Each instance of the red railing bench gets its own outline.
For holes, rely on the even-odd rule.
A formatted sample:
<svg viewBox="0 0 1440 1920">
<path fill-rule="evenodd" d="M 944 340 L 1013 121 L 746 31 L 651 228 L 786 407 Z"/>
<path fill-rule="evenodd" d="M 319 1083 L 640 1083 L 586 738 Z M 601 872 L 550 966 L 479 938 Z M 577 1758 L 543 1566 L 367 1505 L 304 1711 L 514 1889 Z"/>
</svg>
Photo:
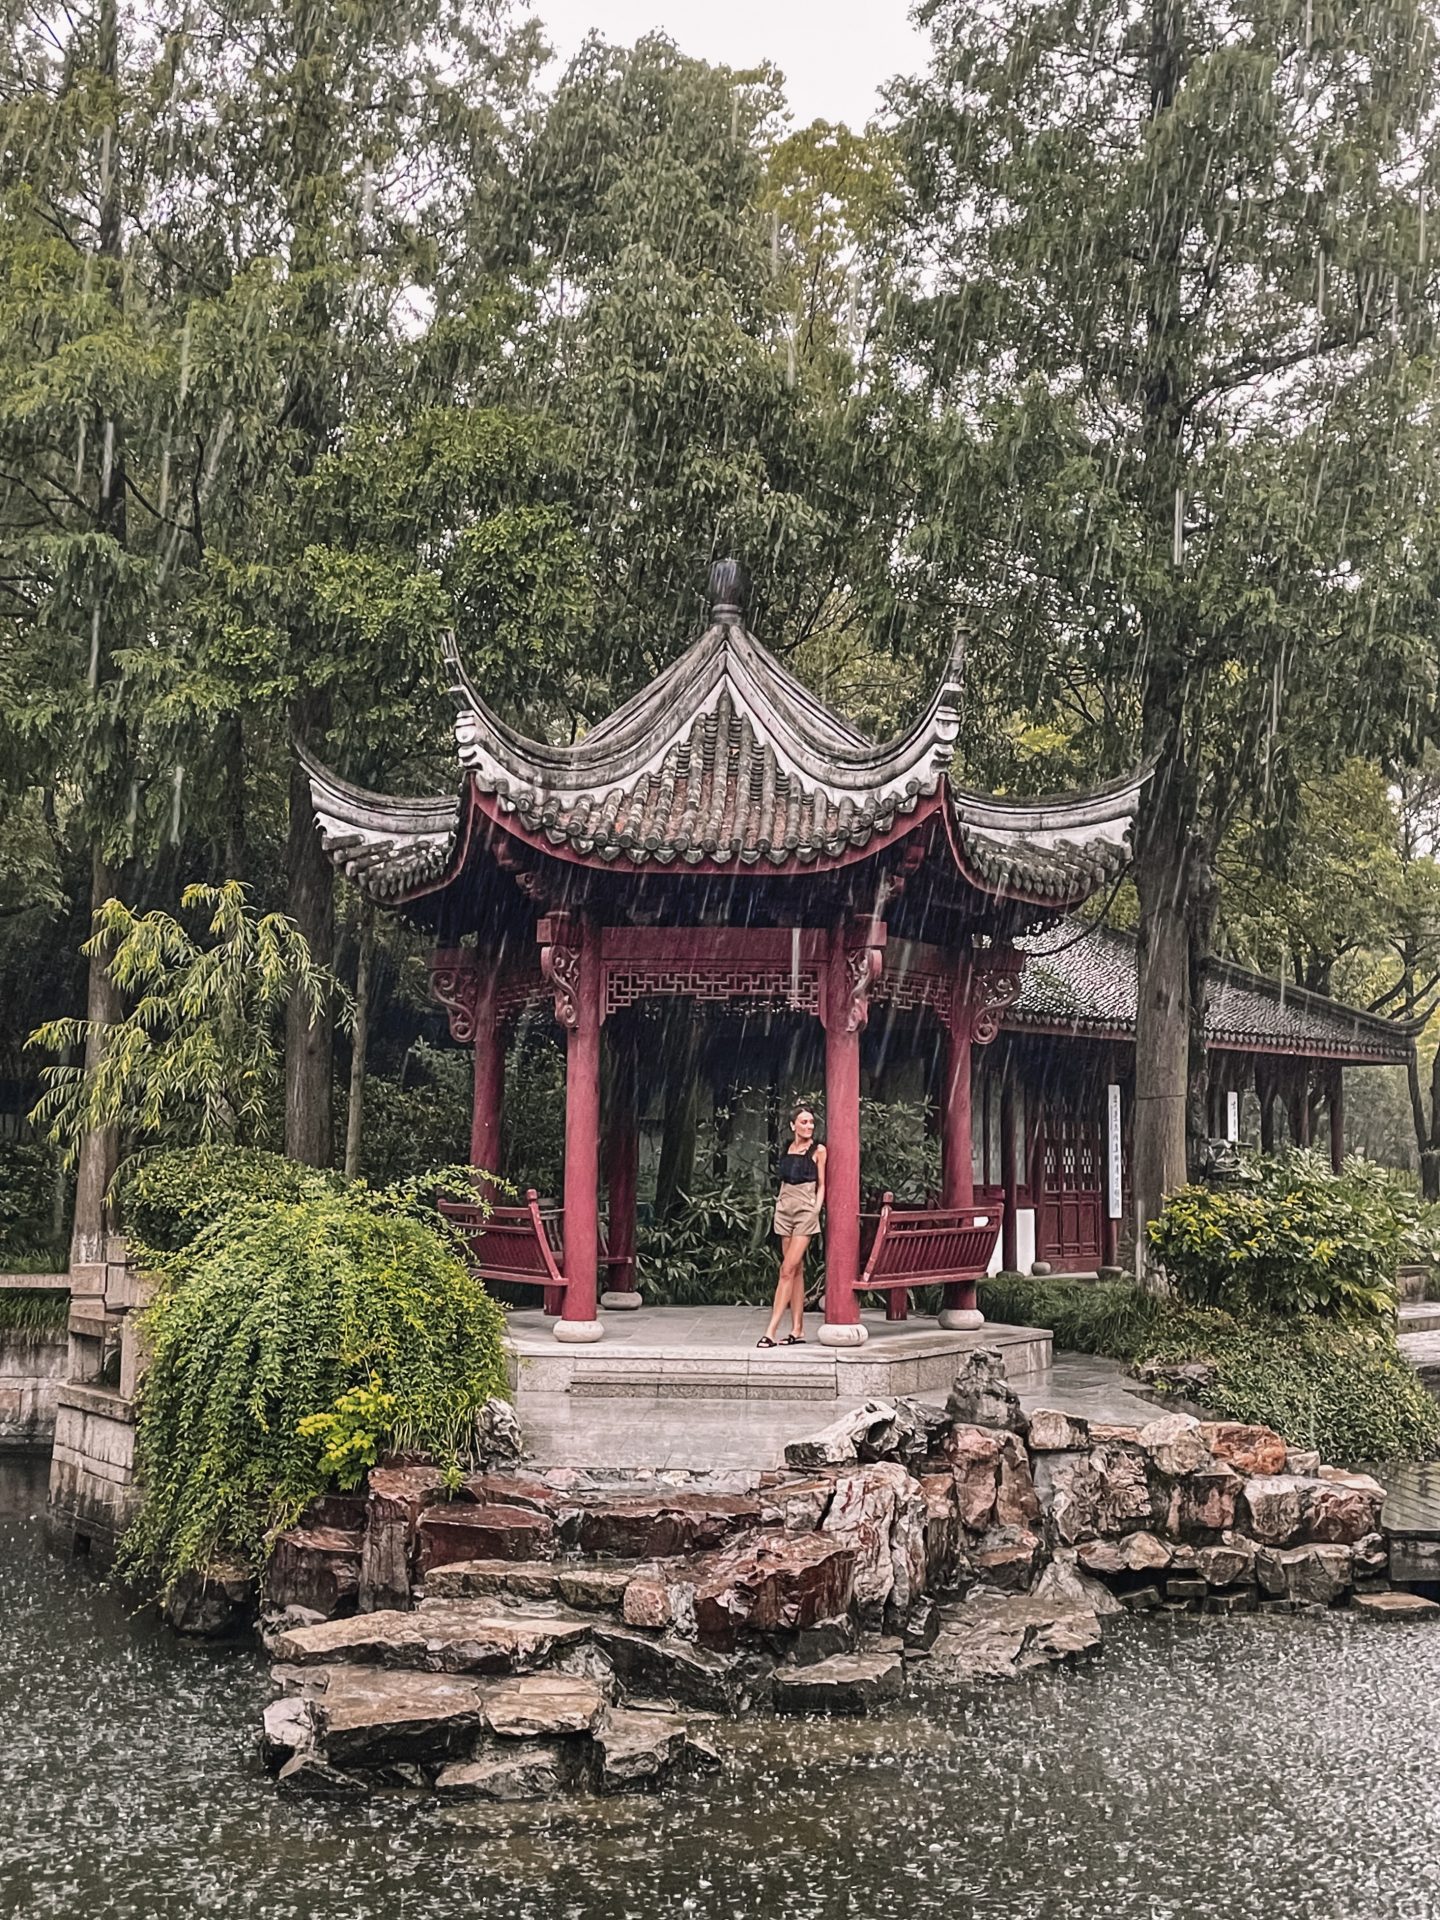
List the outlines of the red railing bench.
<svg viewBox="0 0 1440 1920">
<path fill-rule="evenodd" d="M 544 1311 L 557 1316 L 563 1312 L 567 1284 L 563 1270 L 563 1209 L 542 1207 L 536 1189 L 527 1189 L 524 1205 L 483 1207 L 479 1203 L 437 1199 L 437 1210 L 458 1229 L 463 1239 L 468 1267 L 482 1281 L 541 1288 Z M 607 1287 L 623 1292 L 633 1289 L 634 1257 L 609 1255 L 602 1244 L 599 1263 L 607 1275 Z"/>
<path fill-rule="evenodd" d="M 998 1206 L 951 1209 L 896 1209 L 891 1192 L 884 1195 L 879 1212 L 862 1215 L 862 1268 L 855 1291 L 885 1293 L 887 1320 L 906 1319 L 911 1289 L 939 1285 L 946 1289 L 946 1307 L 974 1310 L 976 1282 L 987 1274 L 1001 1229 L 1001 1212 Z"/>
</svg>

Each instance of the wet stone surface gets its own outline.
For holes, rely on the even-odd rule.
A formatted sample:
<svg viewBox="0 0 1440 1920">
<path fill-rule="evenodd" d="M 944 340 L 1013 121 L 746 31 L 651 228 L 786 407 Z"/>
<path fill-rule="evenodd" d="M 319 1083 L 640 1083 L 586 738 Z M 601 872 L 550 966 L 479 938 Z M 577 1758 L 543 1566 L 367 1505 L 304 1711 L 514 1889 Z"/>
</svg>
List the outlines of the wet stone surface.
<svg viewBox="0 0 1440 1920">
<path fill-rule="evenodd" d="M 0 1687 L 13 1707 L 0 1757 L 0 1913 L 7 1920 L 469 1920 L 633 1920 L 660 1914 L 719 1920 L 762 1911 L 815 1920 L 854 1913 L 876 1920 L 1063 1920 L 1102 1914 L 1109 1920 L 1426 1920 L 1440 1910 L 1440 1822 L 1430 1781 L 1440 1736 L 1435 1619 L 1371 1621 L 1359 1613 L 1159 1614 L 1110 1622 L 1099 1662 L 1033 1672 L 1004 1686 L 926 1691 L 861 1718 L 778 1718 L 758 1712 L 702 1728 L 726 1762 L 657 1802 L 628 1792 L 555 1801 L 381 1792 L 366 1800 L 278 1796 L 254 1746 L 269 1687 L 264 1661 L 250 1650 L 184 1642 L 129 1612 L 75 1564 L 46 1557 L 39 1530 L 44 1478 L 0 1473 L 0 1662 Z"/>
</svg>

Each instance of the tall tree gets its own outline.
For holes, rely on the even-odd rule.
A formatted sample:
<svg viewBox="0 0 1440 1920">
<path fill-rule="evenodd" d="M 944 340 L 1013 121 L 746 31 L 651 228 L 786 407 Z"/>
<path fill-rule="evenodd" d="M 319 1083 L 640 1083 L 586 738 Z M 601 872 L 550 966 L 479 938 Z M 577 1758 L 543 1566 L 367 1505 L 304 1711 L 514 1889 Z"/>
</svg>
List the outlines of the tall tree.
<svg viewBox="0 0 1440 1920">
<path fill-rule="evenodd" d="M 1134 870 L 1141 911 L 1135 1187 L 1147 1218 L 1185 1173 L 1187 1139 L 1204 1129 L 1203 977 L 1216 911 L 1215 859 L 1222 832 L 1243 804 L 1264 815 L 1292 757 L 1317 765 L 1350 751 L 1405 752 L 1432 698 L 1433 440 L 1428 418 L 1437 279 L 1425 221 L 1440 174 L 1434 131 L 1436 47 L 1430 8 L 1397 0 L 1342 7 L 1302 0 L 1220 7 L 1197 0 L 1049 0 L 1002 18 L 962 0 L 930 0 L 920 9 L 937 47 L 930 76 L 899 95 L 917 270 L 902 325 L 966 486 L 934 489 L 949 505 L 930 539 L 934 563 L 971 576 L 974 606 L 987 617 L 972 668 L 1004 676 L 1034 710 L 1059 716 L 1094 768 L 1112 768 L 1139 752 L 1153 768 L 1137 827 Z"/>
</svg>

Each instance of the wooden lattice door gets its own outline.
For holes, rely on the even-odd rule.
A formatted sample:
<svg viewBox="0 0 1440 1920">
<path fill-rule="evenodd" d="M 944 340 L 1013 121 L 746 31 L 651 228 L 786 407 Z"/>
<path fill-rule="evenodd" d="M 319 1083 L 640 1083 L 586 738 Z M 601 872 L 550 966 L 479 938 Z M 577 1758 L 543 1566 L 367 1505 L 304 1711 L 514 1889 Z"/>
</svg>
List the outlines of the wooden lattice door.
<svg viewBox="0 0 1440 1920">
<path fill-rule="evenodd" d="M 1054 1095 L 1046 1103 L 1041 1144 L 1040 1167 L 1041 1176 L 1037 1223 L 1037 1257 L 1060 1271 L 1095 1271 L 1101 1259 L 1101 1211 L 1104 1171 L 1103 1132 L 1099 1102 Z"/>
</svg>

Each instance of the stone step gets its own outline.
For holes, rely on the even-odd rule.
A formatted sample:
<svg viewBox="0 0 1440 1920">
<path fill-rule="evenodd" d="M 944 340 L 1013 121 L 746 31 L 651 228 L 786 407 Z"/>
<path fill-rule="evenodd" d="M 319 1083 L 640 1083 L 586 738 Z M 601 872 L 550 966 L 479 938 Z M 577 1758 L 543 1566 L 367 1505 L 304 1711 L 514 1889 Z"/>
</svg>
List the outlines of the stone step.
<svg viewBox="0 0 1440 1920">
<path fill-rule="evenodd" d="M 1407 1334 L 1440 1331 L 1440 1302 L 1426 1300 L 1403 1304 L 1399 1309 L 1398 1333 Z"/>
<path fill-rule="evenodd" d="M 702 1364 L 640 1361 L 578 1364 L 572 1374 L 569 1390 L 574 1396 L 626 1398 L 772 1400 L 826 1402 L 837 1398 L 837 1375 L 834 1366 L 769 1364 L 719 1359 Z"/>
<path fill-rule="evenodd" d="M 641 1562 L 599 1563 L 573 1560 L 521 1561 L 478 1559 L 433 1567 L 425 1581 L 425 1599 L 465 1600 L 498 1597 L 506 1606 L 536 1600 L 557 1601 L 577 1612 L 621 1613 L 625 1590 Z"/>
<path fill-rule="evenodd" d="M 500 1607 L 493 1602 L 429 1599 L 412 1612 L 381 1611 L 280 1631 L 271 1644 L 272 1657 L 280 1665 L 299 1668 L 324 1664 L 347 1664 L 451 1674 L 512 1674 L 541 1670 L 591 1637 L 595 1618 L 538 1603 L 530 1610 Z"/>
</svg>

